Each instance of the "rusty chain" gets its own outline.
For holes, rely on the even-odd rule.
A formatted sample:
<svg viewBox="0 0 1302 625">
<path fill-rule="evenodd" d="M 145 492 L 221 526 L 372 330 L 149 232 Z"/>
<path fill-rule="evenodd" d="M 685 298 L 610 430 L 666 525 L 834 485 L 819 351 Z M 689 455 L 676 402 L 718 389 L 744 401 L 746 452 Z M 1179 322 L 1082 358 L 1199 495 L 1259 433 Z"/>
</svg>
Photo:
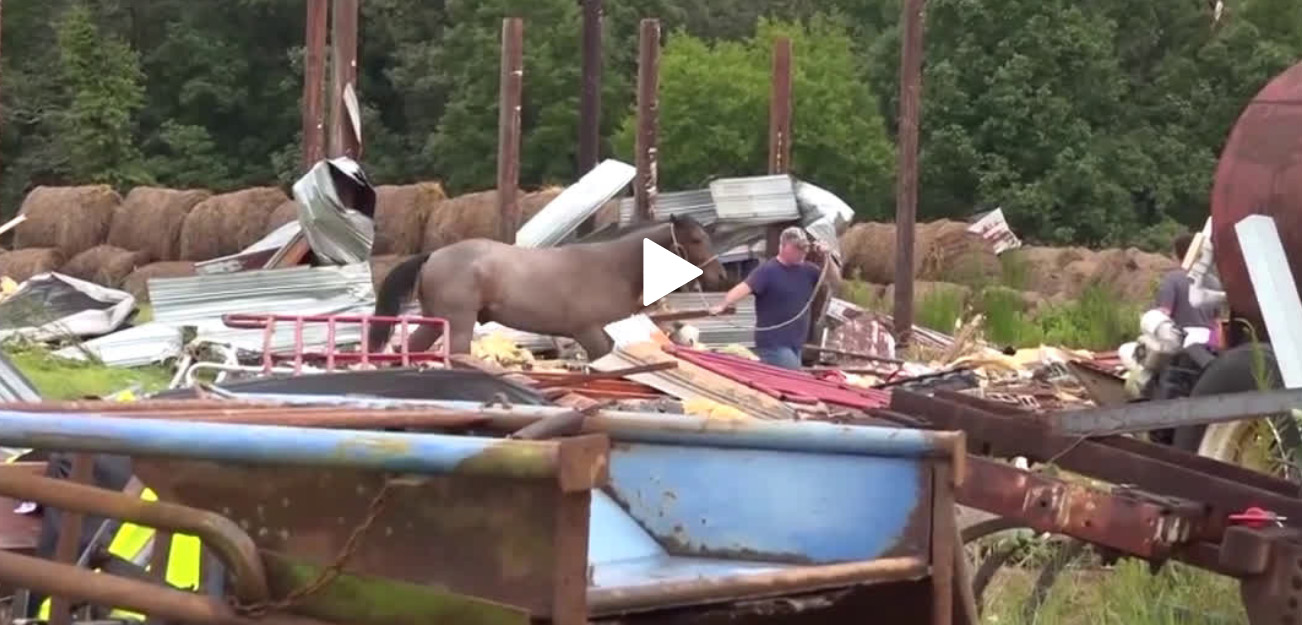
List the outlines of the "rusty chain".
<svg viewBox="0 0 1302 625">
<path fill-rule="evenodd" d="M 398 482 L 387 477 L 384 483 L 369 503 L 366 516 L 351 532 L 340 551 L 332 563 L 321 571 L 314 580 L 290 592 L 281 600 L 243 604 L 233 597 L 231 602 L 237 613 L 243 616 L 254 618 L 263 616 L 270 612 L 286 610 L 330 584 L 342 574 L 343 568 L 359 546 L 362 539 L 383 511 L 389 495 Z"/>
</svg>

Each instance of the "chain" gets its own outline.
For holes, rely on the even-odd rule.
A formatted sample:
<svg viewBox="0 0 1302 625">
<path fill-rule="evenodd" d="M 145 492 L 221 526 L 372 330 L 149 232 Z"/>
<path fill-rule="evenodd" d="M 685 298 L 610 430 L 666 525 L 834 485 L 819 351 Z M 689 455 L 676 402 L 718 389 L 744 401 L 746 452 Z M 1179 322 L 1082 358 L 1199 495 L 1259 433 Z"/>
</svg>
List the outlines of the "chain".
<svg viewBox="0 0 1302 625">
<path fill-rule="evenodd" d="M 369 503 L 366 516 L 353 530 L 333 562 L 319 573 L 314 580 L 290 592 L 283 599 L 244 605 L 233 599 L 234 609 L 241 615 L 254 618 L 260 617 L 270 612 L 286 610 L 332 583 L 341 574 L 345 565 L 355 552 L 362 539 L 383 511 L 388 497 L 397 482 L 387 479 Z"/>
</svg>

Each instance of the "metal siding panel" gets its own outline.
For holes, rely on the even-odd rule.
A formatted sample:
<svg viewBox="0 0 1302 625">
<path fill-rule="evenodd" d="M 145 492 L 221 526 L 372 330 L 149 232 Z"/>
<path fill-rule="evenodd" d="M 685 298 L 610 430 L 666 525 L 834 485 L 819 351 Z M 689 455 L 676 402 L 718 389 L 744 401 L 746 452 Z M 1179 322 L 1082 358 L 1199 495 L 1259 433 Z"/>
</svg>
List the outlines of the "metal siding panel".
<svg viewBox="0 0 1302 625">
<path fill-rule="evenodd" d="M 26 377 L 4 354 L 0 352 L 0 400 L 8 402 L 37 402 L 42 400 L 41 395 Z"/>
<path fill-rule="evenodd" d="M 583 221 L 594 214 L 608 201 L 631 182 L 636 172 L 633 166 L 608 158 L 563 191 L 517 231 L 516 246 L 535 248 L 556 246 L 564 242 L 579 226 Z"/>
</svg>

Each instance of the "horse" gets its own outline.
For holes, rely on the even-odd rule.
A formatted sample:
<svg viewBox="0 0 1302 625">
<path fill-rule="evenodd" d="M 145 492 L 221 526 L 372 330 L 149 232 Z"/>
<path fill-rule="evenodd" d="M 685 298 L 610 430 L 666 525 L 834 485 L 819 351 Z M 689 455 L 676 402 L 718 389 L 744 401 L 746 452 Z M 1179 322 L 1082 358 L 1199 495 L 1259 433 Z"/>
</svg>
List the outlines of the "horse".
<svg viewBox="0 0 1302 625">
<path fill-rule="evenodd" d="M 610 352 L 613 346 L 603 327 L 643 310 L 643 238 L 671 250 L 704 271 L 699 279 L 708 289 L 722 283 L 726 276 L 705 227 L 690 217 L 674 216 L 670 221 L 637 228 L 609 241 L 571 244 L 553 248 L 524 248 L 484 238 L 468 239 L 407 259 L 395 266 L 379 286 L 374 315 L 396 317 L 404 300 L 415 287 L 423 316 L 445 318 L 450 326 L 448 344 L 452 354 L 470 353 L 474 323 L 494 322 L 522 331 L 573 338 L 593 361 Z M 443 332 L 438 326 L 421 326 L 412 332 L 407 347 L 414 352 L 428 350 Z M 389 340 L 394 323 L 376 321 L 371 324 L 367 345 L 372 352 L 381 352 Z"/>
</svg>

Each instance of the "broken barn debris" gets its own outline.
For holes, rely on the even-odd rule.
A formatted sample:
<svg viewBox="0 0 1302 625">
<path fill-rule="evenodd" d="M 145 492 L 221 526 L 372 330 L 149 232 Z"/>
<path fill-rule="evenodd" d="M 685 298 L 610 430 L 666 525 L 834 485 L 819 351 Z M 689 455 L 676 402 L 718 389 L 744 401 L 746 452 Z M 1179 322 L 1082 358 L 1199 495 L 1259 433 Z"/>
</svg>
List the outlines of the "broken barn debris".
<svg viewBox="0 0 1302 625">
<path fill-rule="evenodd" d="M 293 199 L 267 216 L 262 208 L 240 214 L 266 217 L 265 234 L 234 254 L 192 261 L 192 271 L 144 279 L 153 318 L 131 322 L 138 301 L 130 294 L 49 271 L 7 288 L 0 309 L 37 305 L 59 318 L 33 323 L 0 323 L 0 333 L 20 333 L 28 340 L 69 343 L 54 354 L 123 368 L 170 362 L 176 369 L 172 387 L 255 378 L 383 367 L 392 362 L 418 368 L 454 366 L 446 356 L 406 355 L 397 347 L 390 360 L 361 353 L 362 320 L 373 309 L 377 267 L 371 254 L 381 226 L 376 219 L 396 219 L 394 207 L 377 211 L 377 190 L 354 160 L 342 157 L 319 161 L 293 185 Z M 1046 347 L 1006 355 L 979 341 L 979 319 L 970 321 L 953 336 L 914 327 L 915 348 L 908 358 L 896 351 L 891 317 L 831 297 L 817 338 L 806 347 L 811 360 L 805 372 L 787 372 L 763 365 L 751 352 L 755 313 L 749 299 L 718 318 L 706 313 L 723 295 L 685 290 L 671 294 L 643 313 L 607 326 L 617 350 L 589 364 L 572 341 L 517 331 L 495 323 L 477 324 L 470 361 L 510 375 L 552 397 L 581 396 L 592 400 L 626 402 L 658 411 L 730 418 L 792 419 L 820 418 L 885 406 L 894 388 L 945 388 L 1023 406 L 1089 406 L 1088 392 L 1065 367 L 1069 363 L 1088 363 L 1094 372 L 1112 376 L 1118 363 Z M 716 179 L 704 189 L 662 193 L 657 196 L 657 220 L 686 214 L 713 228 L 722 261 L 737 279 L 765 255 L 765 233 L 772 224 L 799 224 L 840 261 L 840 239 L 854 218 L 854 210 L 832 192 L 786 174 Z M 613 228 L 633 226 L 633 197 L 616 198 L 628 190 L 636 168 L 608 159 L 534 210 L 516 234 L 517 245 L 544 247 L 607 237 Z M 973 222 L 968 229 L 998 253 L 1019 244 L 997 209 Z M 595 217 L 599 227 L 589 235 L 577 235 L 578 225 Z M 248 316 L 277 316 L 273 324 L 248 323 Z M 210 196 L 198 195 L 186 199 L 186 209 Z M 273 200 L 269 189 L 257 198 L 265 206 Z M 426 225 L 401 215 L 405 227 Z M 413 317 L 420 313 L 412 303 L 403 313 Z M 232 324 L 230 318 L 243 315 L 246 323 Z"/>
</svg>

